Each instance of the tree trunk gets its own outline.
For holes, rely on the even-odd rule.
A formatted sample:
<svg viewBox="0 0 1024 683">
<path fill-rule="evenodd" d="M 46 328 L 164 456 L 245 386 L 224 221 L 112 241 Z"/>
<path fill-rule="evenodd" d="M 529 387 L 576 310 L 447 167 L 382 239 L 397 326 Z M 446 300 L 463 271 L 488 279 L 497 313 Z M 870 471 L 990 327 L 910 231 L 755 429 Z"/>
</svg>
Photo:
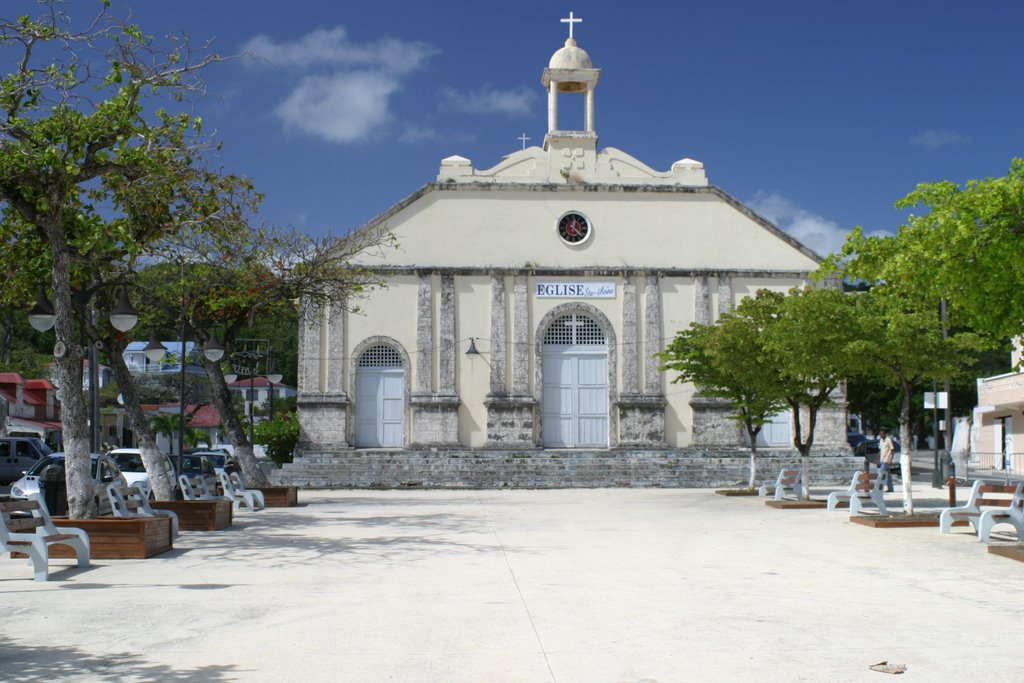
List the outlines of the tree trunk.
<svg viewBox="0 0 1024 683">
<path fill-rule="evenodd" d="M 111 352 L 108 359 L 116 382 L 124 400 L 125 411 L 140 448 L 144 465 L 149 478 L 150 487 L 157 501 L 165 501 L 174 500 L 175 496 L 174 472 L 168 470 L 165 458 L 159 449 L 151 427 L 142 410 L 135 384 L 122 355 L 123 346 L 111 346 Z"/>
<path fill-rule="evenodd" d="M 755 430 L 749 423 L 746 425 L 751 444 L 750 451 L 749 473 L 748 488 L 753 489 L 756 485 L 756 465 L 757 447 L 756 442 L 757 436 L 762 429 L 759 425 Z"/>
<path fill-rule="evenodd" d="M 53 257 L 51 285 L 55 317 L 56 356 L 57 396 L 61 403 L 68 507 L 69 518 L 78 519 L 89 519 L 97 516 L 97 501 L 93 490 L 86 407 L 83 392 L 83 366 L 84 350 L 76 340 L 75 327 L 75 299 L 70 280 L 70 259 L 59 215 L 46 223 L 45 230 Z"/>
<path fill-rule="evenodd" d="M 240 467 L 244 485 L 256 487 L 269 485 L 269 481 L 259 466 L 245 428 L 234 409 L 232 397 L 218 363 L 210 361 L 200 354 L 203 364 L 211 383 L 213 401 L 220 415 L 230 440 L 234 447 L 234 457 Z"/>
<path fill-rule="evenodd" d="M 901 450 L 900 456 L 901 476 L 901 485 L 904 513 L 911 516 L 914 512 L 913 499 L 911 485 L 911 460 L 913 444 L 911 435 L 910 410 L 912 387 L 906 382 L 901 382 L 903 390 L 902 402 L 900 416 L 900 428 Z"/>
</svg>

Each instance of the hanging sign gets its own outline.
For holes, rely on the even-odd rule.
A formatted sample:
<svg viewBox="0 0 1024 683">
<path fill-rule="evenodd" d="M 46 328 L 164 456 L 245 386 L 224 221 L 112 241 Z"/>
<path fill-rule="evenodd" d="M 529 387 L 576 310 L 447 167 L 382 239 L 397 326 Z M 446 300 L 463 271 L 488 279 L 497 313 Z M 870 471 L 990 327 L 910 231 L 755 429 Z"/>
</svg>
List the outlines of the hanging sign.
<svg viewBox="0 0 1024 683">
<path fill-rule="evenodd" d="M 535 282 L 535 295 L 539 298 L 565 298 L 578 299 L 599 298 L 612 299 L 616 298 L 616 282 L 609 282 L 556 281 L 558 282 Z"/>
<path fill-rule="evenodd" d="M 924 392 L 924 409 L 946 409 L 948 405 L 948 396 L 947 392 Z"/>
</svg>

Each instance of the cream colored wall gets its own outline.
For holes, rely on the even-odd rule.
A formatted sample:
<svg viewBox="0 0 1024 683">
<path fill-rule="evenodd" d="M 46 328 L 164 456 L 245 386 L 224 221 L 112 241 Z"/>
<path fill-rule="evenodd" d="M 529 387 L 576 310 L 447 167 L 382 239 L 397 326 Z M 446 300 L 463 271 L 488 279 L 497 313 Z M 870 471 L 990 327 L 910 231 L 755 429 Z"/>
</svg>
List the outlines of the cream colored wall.
<svg viewBox="0 0 1024 683">
<path fill-rule="evenodd" d="M 455 285 L 456 319 L 455 336 L 457 342 L 456 365 L 456 384 L 461 401 L 459 412 L 459 442 L 470 447 L 481 447 L 486 443 L 487 431 L 487 411 L 484 402 L 490 390 L 490 364 L 492 360 L 492 345 L 490 339 L 490 321 L 491 277 L 484 275 L 456 276 Z M 466 356 L 470 337 L 475 337 L 479 356 Z"/>
<path fill-rule="evenodd" d="M 431 191 L 385 221 L 401 246 L 382 261 L 368 259 L 366 263 L 396 266 L 429 265 L 441 267 L 484 266 L 506 267 L 583 268 L 587 267 L 706 268 L 737 270 L 815 270 L 818 264 L 790 244 L 713 194 L 520 191 L 507 189 L 487 191 Z M 593 235 L 582 245 L 568 247 L 557 237 L 556 222 L 566 211 L 581 211 L 592 223 Z"/>
<path fill-rule="evenodd" d="M 388 287 L 375 290 L 357 302 L 361 312 L 348 314 L 347 319 L 345 375 L 345 391 L 352 392 L 351 373 L 354 350 L 360 343 L 373 336 L 385 336 L 393 338 L 401 344 L 409 358 L 411 367 L 407 368 L 408 386 L 416 387 L 416 333 L 418 278 L 414 275 L 402 275 L 391 278 Z"/>
</svg>

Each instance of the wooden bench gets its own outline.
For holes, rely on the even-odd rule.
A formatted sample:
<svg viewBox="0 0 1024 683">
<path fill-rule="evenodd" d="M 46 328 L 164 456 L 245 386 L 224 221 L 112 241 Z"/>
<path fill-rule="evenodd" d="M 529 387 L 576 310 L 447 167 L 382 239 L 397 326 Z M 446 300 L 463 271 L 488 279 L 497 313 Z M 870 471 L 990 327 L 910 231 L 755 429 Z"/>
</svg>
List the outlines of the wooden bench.
<svg viewBox="0 0 1024 683">
<path fill-rule="evenodd" d="M 4 502 L 0 503 L 0 547 L 3 551 L 27 555 L 33 567 L 36 581 L 48 581 L 49 549 L 51 545 L 62 545 L 70 547 L 75 553 L 78 567 L 88 567 L 90 563 L 90 541 L 86 532 L 79 528 L 65 527 L 61 531 L 53 524 L 45 505 L 37 496 L 30 499 Z"/>
<path fill-rule="evenodd" d="M 766 482 L 760 486 L 758 493 L 759 497 L 763 497 L 767 496 L 769 490 L 774 490 L 774 500 L 783 500 L 788 491 L 798 499 L 803 499 L 803 487 L 801 481 L 802 470 L 798 468 L 782 468 L 774 484 L 770 484 Z"/>
<path fill-rule="evenodd" d="M 964 505 L 944 509 L 939 516 L 939 530 L 941 534 L 949 533 L 953 522 L 962 520 L 970 522 L 981 540 L 987 540 L 993 524 L 1006 521 L 1012 523 L 1011 518 L 1012 503 L 1017 502 L 1019 515 L 1019 499 L 1024 483 L 1008 484 L 985 480 L 976 480 L 973 485 L 967 501 Z M 981 519 L 985 514 L 986 529 L 983 536 Z M 1018 536 L 1022 528 L 1018 525 Z"/>
<path fill-rule="evenodd" d="M 886 486 L 885 472 L 879 471 L 874 473 L 857 471 L 853 476 L 849 487 L 845 490 L 830 493 L 827 500 L 827 510 L 835 510 L 841 501 L 849 502 L 850 516 L 858 514 L 865 503 L 872 503 L 877 507 L 880 515 L 889 515 L 883 496 Z"/>
<path fill-rule="evenodd" d="M 177 538 L 179 534 L 179 521 L 175 512 L 168 510 L 155 510 L 150 506 L 148 490 L 144 487 L 136 486 L 124 487 L 117 483 L 113 483 L 106 486 L 106 493 L 110 502 L 113 516 L 118 517 L 167 517 L 171 519 L 172 527 L 172 538 Z"/>
</svg>

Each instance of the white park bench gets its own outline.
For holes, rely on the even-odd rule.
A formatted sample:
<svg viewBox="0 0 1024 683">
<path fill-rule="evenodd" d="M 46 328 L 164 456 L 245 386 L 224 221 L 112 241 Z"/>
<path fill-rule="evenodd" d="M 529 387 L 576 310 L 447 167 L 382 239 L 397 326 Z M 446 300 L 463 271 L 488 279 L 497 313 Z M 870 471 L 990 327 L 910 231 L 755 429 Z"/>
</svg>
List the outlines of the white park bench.
<svg viewBox="0 0 1024 683">
<path fill-rule="evenodd" d="M 845 501 L 849 502 L 849 512 L 851 516 L 858 514 L 865 503 L 872 503 L 877 507 L 880 515 L 889 515 L 883 496 L 886 485 L 885 472 L 879 471 L 874 473 L 858 471 L 853 476 L 849 487 L 845 490 L 830 493 L 827 500 L 827 510 L 835 510 L 840 502 Z"/>
<path fill-rule="evenodd" d="M 964 520 L 972 523 L 980 540 L 986 541 L 995 523 L 1008 522 L 1017 527 L 1020 538 L 1024 521 L 1015 523 L 1020 517 L 1020 498 L 1024 482 L 1013 484 L 1006 484 L 992 481 L 976 480 L 973 485 L 967 501 L 964 505 L 944 509 L 939 516 L 939 529 L 941 534 L 949 533 L 954 522 Z M 1017 509 L 1014 514 L 1013 505 L 1016 501 Z"/>
<path fill-rule="evenodd" d="M 774 500 L 783 500 L 787 492 L 793 495 L 798 499 L 803 499 L 803 487 L 801 481 L 801 477 L 802 471 L 798 468 L 782 468 L 775 482 L 770 484 L 766 482 L 760 486 L 758 494 L 761 498 L 767 496 L 769 491 L 774 491 Z"/>
<path fill-rule="evenodd" d="M 230 473 L 218 467 L 215 471 L 225 495 L 234 502 L 235 509 L 239 511 L 243 505 L 250 511 L 256 511 L 264 509 L 265 505 L 262 491 L 250 491 L 244 488 L 240 477 L 235 473 Z"/>
<path fill-rule="evenodd" d="M 155 517 L 159 516 L 171 518 L 172 527 L 172 538 L 177 538 L 179 534 L 179 522 L 177 514 L 170 510 L 155 510 L 150 506 L 147 488 L 138 486 L 123 487 L 118 483 L 106 485 L 106 493 L 110 502 L 113 515 L 120 517 Z"/>
<path fill-rule="evenodd" d="M 232 498 L 226 495 L 220 495 L 216 494 L 209 489 L 204 476 L 189 477 L 183 473 L 178 479 L 184 500 L 222 500 L 233 502 Z"/>
<path fill-rule="evenodd" d="M 27 555 L 33 567 L 36 581 L 48 581 L 49 546 L 57 544 L 69 546 L 75 553 L 78 567 L 88 567 L 90 563 L 90 543 L 88 535 L 84 530 L 72 527 L 63 527 L 59 529 L 53 524 L 45 504 L 36 494 L 26 500 L 0 502 L 0 548 L 4 552 L 20 553 Z"/>
</svg>

